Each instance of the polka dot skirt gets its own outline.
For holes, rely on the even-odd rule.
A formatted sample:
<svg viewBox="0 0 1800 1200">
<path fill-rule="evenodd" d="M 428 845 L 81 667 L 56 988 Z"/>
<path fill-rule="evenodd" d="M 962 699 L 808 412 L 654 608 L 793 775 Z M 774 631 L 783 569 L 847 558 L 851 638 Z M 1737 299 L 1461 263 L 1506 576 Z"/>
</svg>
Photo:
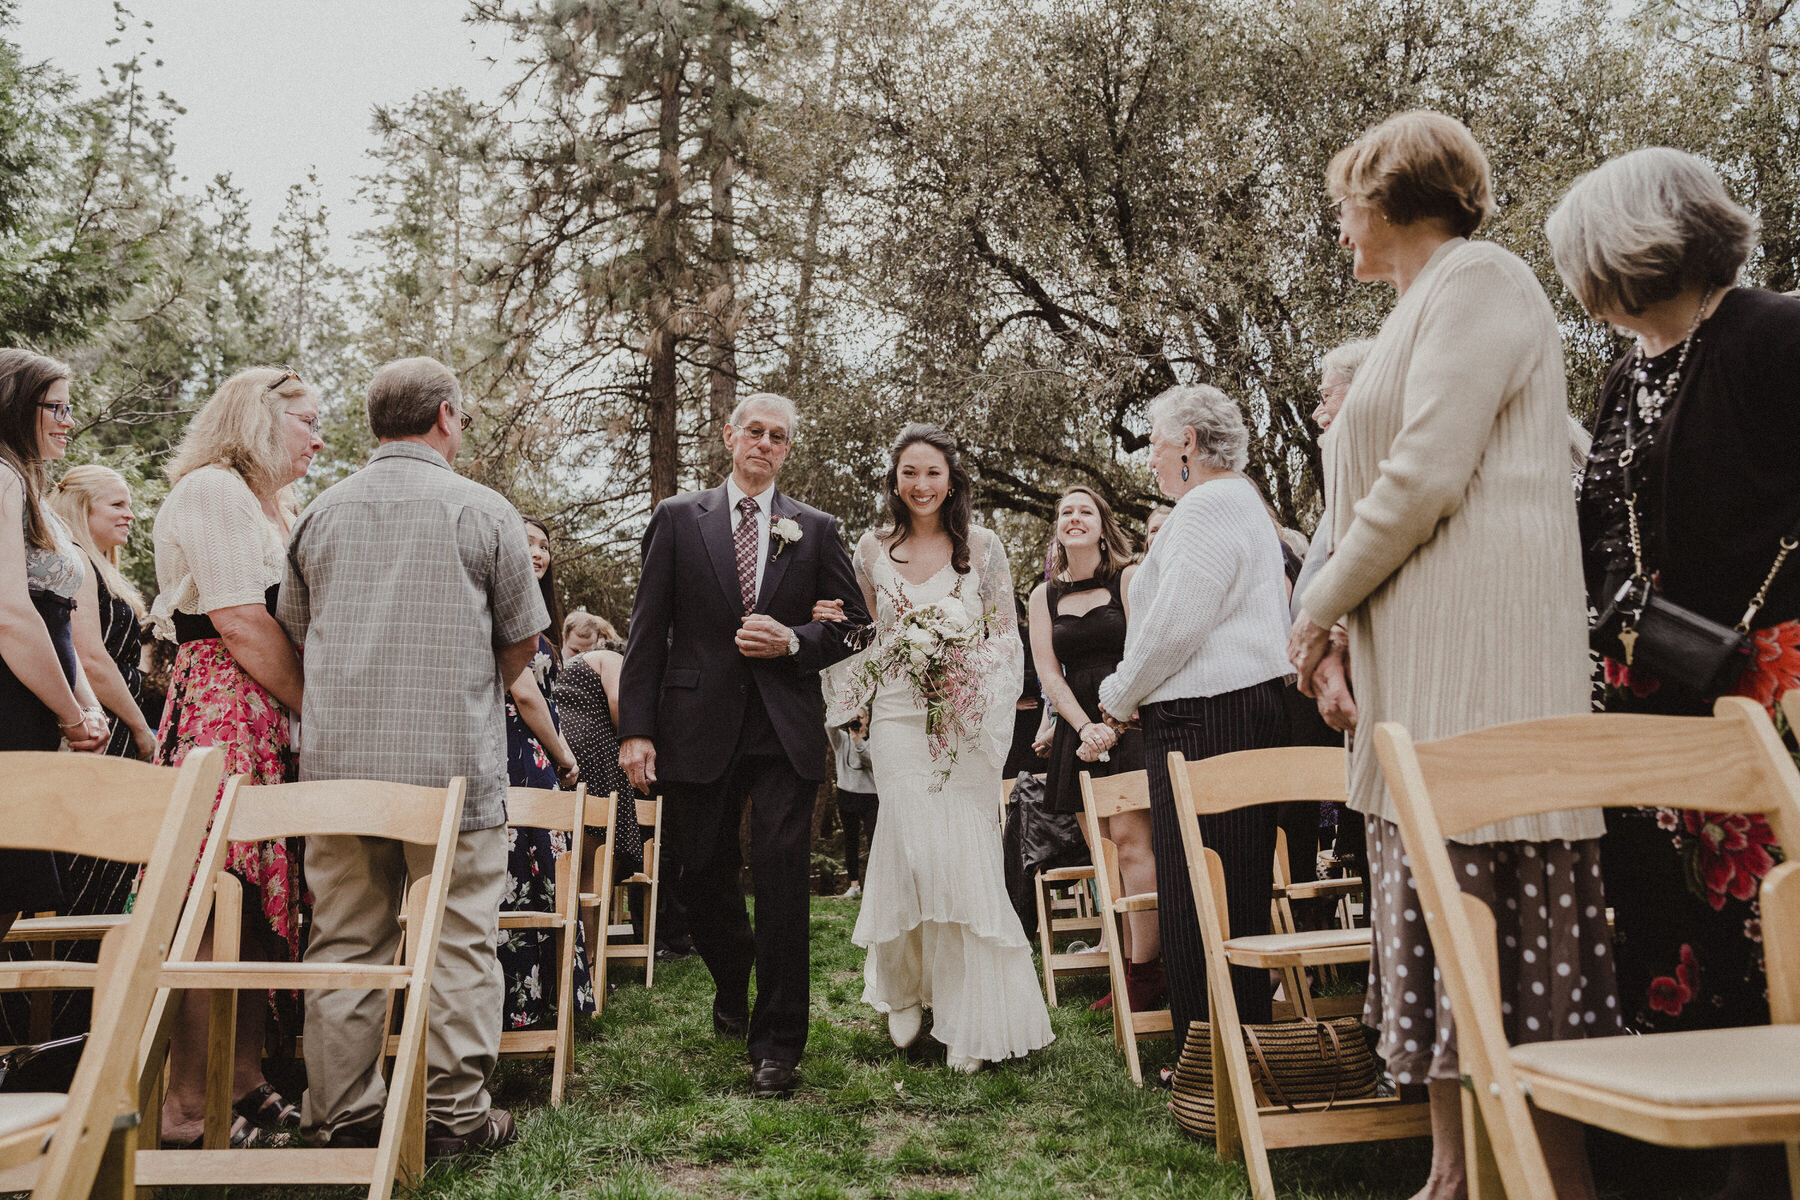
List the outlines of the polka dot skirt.
<svg viewBox="0 0 1800 1200">
<path fill-rule="evenodd" d="M 1463 891 L 1486 901 L 1496 917 L 1503 1021 L 1510 1043 L 1616 1035 L 1622 1028 L 1602 887 L 1598 839 L 1448 846 Z M 1397 1083 L 1414 1084 L 1459 1078 L 1454 1028 L 1398 825 L 1371 816 L 1367 823 L 1373 954 L 1363 1022 L 1379 1031 L 1378 1051 Z"/>
</svg>

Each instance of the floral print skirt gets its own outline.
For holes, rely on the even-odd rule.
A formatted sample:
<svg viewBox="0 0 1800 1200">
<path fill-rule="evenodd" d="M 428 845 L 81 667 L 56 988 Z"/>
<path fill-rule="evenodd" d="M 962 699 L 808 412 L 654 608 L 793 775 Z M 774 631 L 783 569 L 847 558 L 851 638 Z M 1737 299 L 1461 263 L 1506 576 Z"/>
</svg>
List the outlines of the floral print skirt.
<svg viewBox="0 0 1800 1200">
<path fill-rule="evenodd" d="M 1603 852 L 1606 895 L 1614 907 L 1618 981 L 1628 1027 L 1637 1032 L 1663 1032 L 1768 1023 L 1769 1017 L 1757 897 L 1762 878 L 1785 856 L 1767 823 L 1758 817 L 1691 810 L 1642 808 L 1608 810 Z M 1800 620 L 1754 632 L 1752 661 L 1732 693 L 1756 700 L 1779 719 L 1775 706 L 1782 693 L 1800 687 Z M 1606 660 L 1604 700 L 1606 710 L 1704 716 L 1712 709 L 1707 698 Z"/>
<path fill-rule="evenodd" d="M 223 750 L 225 779 L 242 773 L 255 785 L 288 782 L 296 776 L 288 717 L 268 692 L 238 665 L 220 639 L 203 639 L 182 644 L 177 652 L 153 761 L 160 765 L 179 765 L 194 747 L 214 746 Z M 290 958 L 299 960 L 300 909 L 303 899 L 300 840 L 230 844 L 227 857 L 228 868 L 246 885 L 245 907 L 259 915 L 270 937 L 285 944 Z"/>
<path fill-rule="evenodd" d="M 553 1016 L 558 980 L 557 938 L 548 930 L 504 931 L 497 950 L 505 985 L 503 1030 L 529 1028 Z M 568 851 L 568 839 L 563 833 L 525 827 L 508 827 L 508 883 L 500 905 L 501 911 L 552 911 L 556 908 L 555 860 Z M 549 790 L 557 788 L 555 772 L 542 746 L 526 727 L 509 695 L 506 704 L 509 785 Z M 592 1013 L 596 1008 L 583 926 L 578 925 L 573 990 L 575 1012 Z"/>
</svg>

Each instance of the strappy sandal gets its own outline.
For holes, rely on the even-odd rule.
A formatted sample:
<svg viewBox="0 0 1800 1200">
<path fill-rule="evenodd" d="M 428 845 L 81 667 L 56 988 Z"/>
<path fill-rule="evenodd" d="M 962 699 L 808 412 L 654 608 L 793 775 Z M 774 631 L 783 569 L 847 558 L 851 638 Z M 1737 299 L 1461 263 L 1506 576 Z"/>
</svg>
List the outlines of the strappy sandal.
<svg viewBox="0 0 1800 1200">
<path fill-rule="evenodd" d="M 245 1116 L 237 1115 L 234 1120 L 230 1130 L 229 1140 L 230 1148 L 235 1150 L 252 1149 L 283 1149 L 295 1144 L 292 1136 L 284 1132 L 262 1128 L 253 1124 Z M 203 1135 L 186 1142 L 166 1140 L 162 1141 L 162 1150 L 203 1150 Z"/>
<path fill-rule="evenodd" d="M 301 1123 L 301 1110 L 289 1103 L 268 1083 L 264 1082 L 234 1103 L 232 1111 L 255 1125 L 276 1130 L 297 1130 Z"/>
</svg>

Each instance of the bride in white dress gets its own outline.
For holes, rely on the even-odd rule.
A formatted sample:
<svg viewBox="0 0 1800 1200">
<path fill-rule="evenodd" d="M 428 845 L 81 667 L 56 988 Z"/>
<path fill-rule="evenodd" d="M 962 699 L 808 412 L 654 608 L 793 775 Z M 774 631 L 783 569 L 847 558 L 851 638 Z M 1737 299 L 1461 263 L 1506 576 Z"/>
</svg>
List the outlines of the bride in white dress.
<svg viewBox="0 0 1800 1200">
<path fill-rule="evenodd" d="M 875 643 L 828 674 L 825 684 L 831 723 L 848 723 L 862 707 L 870 714 L 869 751 L 881 806 L 866 868 L 863 900 L 852 940 L 866 949 L 864 1001 L 885 1013 L 894 1044 L 908 1047 L 920 1035 L 923 1008 L 933 1010 L 932 1036 L 947 1046 L 947 1065 L 964 1072 L 1046 1046 L 1053 1037 L 1025 934 L 1005 890 L 997 803 L 1024 663 L 1005 548 L 990 530 L 970 526 L 969 482 L 950 437 L 932 425 L 910 425 L 895 442 L 887 482 L 892 529 L 864 534 L 854 556 L 857 576 L 875 623 Z M 894 646 L 903 613 L 933 605 L 985 619 L 985 632 L 948 690 L 958 718 L 928 732 L 926 704 L 906 676 L 871 683 L 868 665 Z"/>
</svg>

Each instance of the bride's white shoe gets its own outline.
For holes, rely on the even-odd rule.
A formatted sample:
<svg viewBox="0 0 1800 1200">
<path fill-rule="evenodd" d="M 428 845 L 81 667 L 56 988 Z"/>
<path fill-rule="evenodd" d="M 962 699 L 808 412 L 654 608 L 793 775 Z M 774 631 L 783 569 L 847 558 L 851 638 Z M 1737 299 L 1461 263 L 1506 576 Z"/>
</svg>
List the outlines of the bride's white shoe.
<svg viewBox="0 0 1800 1200">
<path fill-rule="evenodd" d="M 951 1070 L 959 1073 L 972 1075 L 979 1071 L 983 1064 L 983 1059 L 962 1056 L 952 1053 L 947 1055 L 946 1066 Z"/>
<path fill-rule="evenodd" d="M 888 1027 L 891 1039 L 896 1047 L 903 1049 L 912 1046 L 919 1036 L 922 1026 L 922 1006 L 914 1005 L 907 1008 L 891 1010 L 888 1015 Z"/>
</svg>

